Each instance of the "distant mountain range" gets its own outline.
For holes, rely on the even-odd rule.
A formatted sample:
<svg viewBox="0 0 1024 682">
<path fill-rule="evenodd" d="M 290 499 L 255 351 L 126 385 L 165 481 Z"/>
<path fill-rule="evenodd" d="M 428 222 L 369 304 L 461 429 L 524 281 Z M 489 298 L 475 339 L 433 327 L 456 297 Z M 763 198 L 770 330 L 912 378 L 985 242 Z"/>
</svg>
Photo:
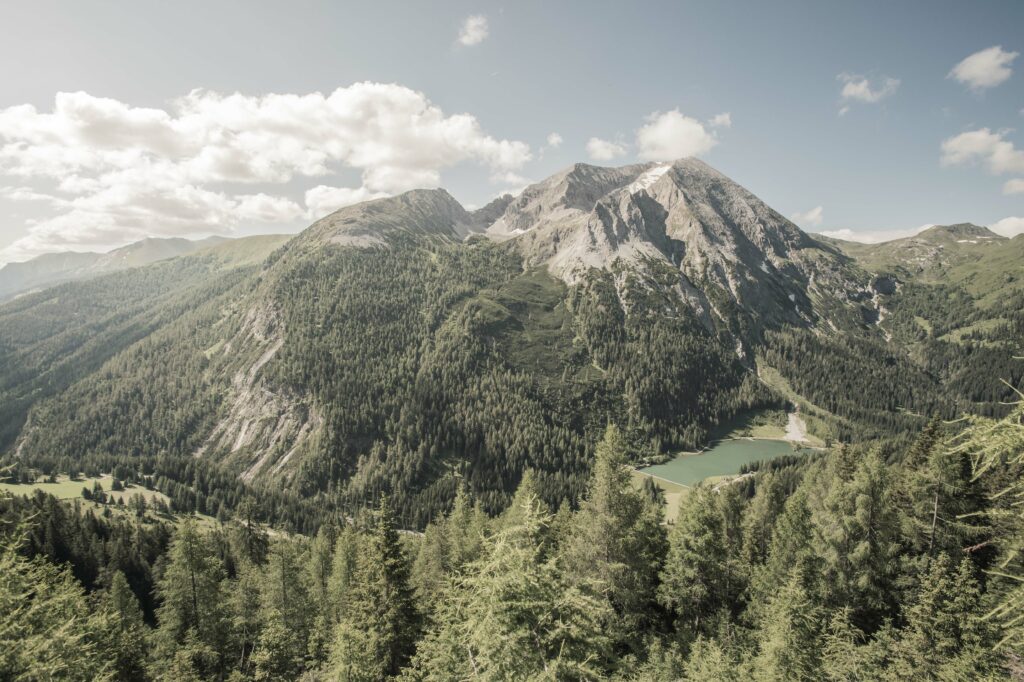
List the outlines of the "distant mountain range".
<svg viewBox="0 0 1024 682">
<path fill-rule="evenodd" d="M 1024 237 L 1005 239 L 974 225 L 939 226 L 907 239 L 871 246 L 809 235 L 748 191 L 701 161 L 605 168 L 579 164 L 473 212 L 442 190 L 419 190 L 343 208 L 292 237 L 126 247 L 147 254 L 97 257 L 57 256 L 25 288 L 42 288 L 46 278 L 89 278 L 21 296 L 0 308 L 0 447 L 42 467 L 142 467 L 162 476 L 168 493 L 213 508 L 232 500 L 202 483 L 218 476 L 326 505 L 352 505 L 389 491 L 404 517 L 419 525 L 446 506 L 464 484 L 491 510 L 503 507 L 526 468 L 535 470 L 540 491 L 552 501 L 580 494 L 593 441 L 610 420 L 620 425 L 638 453 L 650 458 L 705 444 L 715 427 L 742 412 L 799 405 L 812 431 L 825 440 L 886 437 L 914 432 L 933 414 L 998 413 L 1010 391 L 999 378 L 1020 386 L 1024 309 Z"/>
<path fill-rule="evenodd" d="M 0 269 L 0 301 L 28 291 L 37 290 L 67 281 L 77 280 L 149 264 L 157 261 L 188 254 L 227 241 L 221 237 L 212 237 L 207 239 L 193 241 L 180 238 L 148 238 L 105 253 L 83 252 L 65 252 L 45 254 L 24 262 L 8 263 Z"/>
</svg>

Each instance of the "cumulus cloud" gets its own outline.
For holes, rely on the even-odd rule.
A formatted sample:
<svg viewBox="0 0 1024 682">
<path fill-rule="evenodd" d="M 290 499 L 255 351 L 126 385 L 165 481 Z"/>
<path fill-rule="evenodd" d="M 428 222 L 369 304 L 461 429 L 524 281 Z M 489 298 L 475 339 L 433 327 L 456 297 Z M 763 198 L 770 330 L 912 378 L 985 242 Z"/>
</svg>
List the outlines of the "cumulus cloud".
<svg viewBox="0 0 1024 682">
<path fill-rule="evenodd" d="M 843 73 L 836 77 L 843 85 L 840 94 L 842 105 L 839 111 L 840 116 L 848 113 L 850 102 L 876 103 L 895 93 L 900 85 L 901 81 L 895 78 L 885 77 L 874 83 L 867 77 L 855 74 Z"/>
<path fill-rule="evenodd" d="M 474 46 L 484 41 L 489 35 L 488 19 L 482 15 L 475 15 L 466 18 L 461 26 L 458 38 L 458 42 L 465 46 Z"/>
<path fill-rule="evenodd" d="M 648 116 L 646 124 L 637 131 L 636 138 L 639 158 L 646 160 L 664 161 L 693 156 L 700 156 L 711 150 L 718 142 L 714 134 L 708 131 L 700 121 L 682 114 L 678 109 L 665 112 L 656 112 Z"/>
<path fill-rule="evenodd" d="M 1024 194 L 1024 178 L 1018 178 L 1016 179 L 1012 179 L 1006 182 L 1003 186 L 1002 191 L 1004 195 L 1019 194 Z"/>
<path fill-rule="evenodd" d="M 1009 79 L 1012 74 L 1011 64 L 1019 56 L 1019 52 L 1007 52 L 997 45 L 972 54 L 954 66 L 947 76 L 958 81 L 973 90 L 979 91 L 997 86 Z"/>
<path fill-rule="evenodd" d="M 623 145 L 595 137 L 591 137 L 586 144 L 586 150 L 591 159 L 601 161 L 608 161 L 625 155 L 627 150 Z"/>
<path fill-rule="evenodd" d="M 284 223 L 313 216 L 346 203 L 439 184 L 444 169 L 463 162 L 480 164 L 496 175 L 515 172 L 532 157 L 528 144 L 486 135 L 476 118 L 468 114 L 447 115 L 422 94 L 399 85 L 366 82 L 340 88 L 329 94 L 224 95 L 199 89 L 171 103 L 167 109 L 142 108 L 81 92 L 57 94 L 52 112 L 40 111 L 28 104 L 0 110 L 0 175 L 12 179 L 3 194 L 6 199 L 49 202 L 56 213 L 31 225 L 28 235 L 0 253 L 0 260 L 13 260 L 56 249 L 90 249 L 116 245 L 147 236 L 190 236 L 229 231 L 242 222 Z M 358 188 L 335 187 L 323 182 L 305 193 L 305 207 L 286 195 L 299 193 L 292 185 L 306 178 L 328 178 L 347 167 L 362 175 Z M 253 189 L 267 190 L 276 185 L 280 196 Z"/>
<path fill-rule="evenodd" d="M 723 112 L 711 118 L 708 124 L 712 127 L 730 128 L 732 124 L 730 112 Z"/>
<path fill-rule="evenodd" d="M 989 226 L 992 231 L 1003 236 L 1011 238 L 1024 233 L 1024 217 L 1007 217 Z"/>
<path fill-rule="evenodd" d="M 1024 173 L 1024 151 L 1016 149 L 1013 143 L 1005 139 L 1006 134 L 1002 131 L 994 132 L 988 128 L 961 133 L 942 142 L 940 163 L 944 166 L 960 165 L 978 163 L 985 165 L 992 174 Z"/>
<path fill-rule="evenodd" d="M 797 212 L 791 216 L 791 220 L 799 225 L 804 226 L 815 227 L 820 226 L 823 222 L 823 207 L 820 205 L 809 210 L 802 212 Z"/>
<path fill-rule="evenodd" d="M 556 132 L 552 132 L 546 137 L 547 146 L 551 148 L 556 148 L 560 146 L 563 142 L 563 138 L 560 134 Z"/>
</svg>

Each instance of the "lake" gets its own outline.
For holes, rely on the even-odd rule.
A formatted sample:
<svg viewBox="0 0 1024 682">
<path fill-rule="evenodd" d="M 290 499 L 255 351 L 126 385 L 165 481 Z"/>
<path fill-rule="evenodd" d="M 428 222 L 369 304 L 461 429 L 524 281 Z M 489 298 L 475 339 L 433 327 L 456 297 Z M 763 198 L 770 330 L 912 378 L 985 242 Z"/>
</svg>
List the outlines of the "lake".
<svg viewBox="0 0 1024 682">
<path fill-rule="evenodd" d="M 680 455 L 666 463 L 640 469 L 640 472 L 686 486 L 693 486 L 706 478 L 724 475 L 738 474 L 743 464 L 773 459 L 779 456 L 809 452 L 805 449 L 795 449 L 788 441 L 761 439 L 733 439 L 720 441 L 701 453 Z"/>
</svg>

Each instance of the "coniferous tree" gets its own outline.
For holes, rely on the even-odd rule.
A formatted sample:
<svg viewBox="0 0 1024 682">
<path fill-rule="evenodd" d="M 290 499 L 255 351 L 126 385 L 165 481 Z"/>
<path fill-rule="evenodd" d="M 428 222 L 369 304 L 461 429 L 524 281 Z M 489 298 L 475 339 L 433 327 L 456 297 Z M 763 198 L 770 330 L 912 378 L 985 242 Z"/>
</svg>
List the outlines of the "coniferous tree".
<svg viewBox="0 0 1024 682">
<path fill-rule="evenodd" d="M 358 554 L 354 571 L 345 601 L 345 606 L 336 629 L 330 660 L 333 675 L 340 680 L 383 680 L 396 676 L 412 656 L 419 631 L 419 615 L 416 610 L 413 590 L 409 583 L 409 567 L 403 552 L 391 509 L 386 498 L 381 503 L 375 526 L 366 543 L 365 551 Z"/>
<path fill-rule="evenodd" d="M 503 519 L 502 529 L 486 542 L 484 557 L 469 566 L 465 575 L 458 579 L 438 617 L 438 624 L 423 641 L 408 677 L 414 680 L 434 681 L 475 678 L 490 680 L 525 679 L 602 680 L 609 658 L 609 642 L 601 626 L 611 616 L 606 601 L 595 596 L 588 585 L 563 580 L 546 544 L 551 513 L 532 493 L 532 481 L 527 479 L 515 496 L 519 507 Z"/>
<path fill-rule="evenodd" d="M 81 586 L 66 568 L 60 568 L 40 558 L 26 559 L 17 552 L 23 535 L 17 531 L 13 537 L 0 537 L 0 615 L 0 679 L 21 680 L 87 680 L 101 679 L 114 673 L 114 664 L 109 651 L 104 650 L 106 636 L 114 627 L 108 611 L 91 609 Z"/>
<path fill-rule="evenodd" d="M 108 643 L 109 653 L 113 658 L 114 678 L 120 681 L 133 682 L 146 679 L 145 664 L 147 653 L 145 638 L 146 632 L 139 603 L 122 572 L 119 570 L 114 572 L 104 605 L 111 613 L 112 624 L 110 642 Z"/>
<path fill-rule="evenodd" d="M 308 598 L 312 613 L 309 623 L 309 656 L 314 664 L 320 664 L 326 659 L 332 627 L 333 611 L 330 598 L 330 583 L 336 531 L 335 526 L 322 526 L 309 546 L 309 558 L 307 566 L 307 586 Z"/>
<path fill-rule="evenodd" d="M 600 585 L 614 615 L 606 630 L 614 641 L 638 652 L 642 644 L 641 634 L 657 622 L 658 608 L 656 597 L 658 575 L 664 561 L 667 542 L 661 524 L 661 511 L 632 487 L 625 441 L 617 428 L 610 424 L 597 448 L 593 472 L 584 501 L 572 521 L 562 554 L 567 580 Z"/>
<path fill-rule="evenodd" d="M 225 609 L 224 571 L 208 538 L 202 533 L 194 517 L 184 517 L 173 538 L 168 555 L 168 564 L 157 587 L 162 603 L 157 612 L 159 626 L 154 636 L 159 659 L 177 659 L 176 670 L 180 673 L 189 670 L 200 676 L 218 676 L 223 674 L 229 665 L 227 653 L 231 632 L 229 615 Z"/>
<path fill-rule="evenodd" d="M 872 451 L 862 460 L 848 480 L 840 475 L 834 476 L 821 513 L 814 517 L 815 534 L 814 541 L 822 555 L 823 563 L 822 583 L 826 602 L 835 607 L 849 606 L 853 608 L 854 621 L 868 632 L 878 627 L 886 616 L 892 614 L 895 597 L 892 586 L 896 573 L 898 545 L 898 520 L 892 507 L 890 474 L 878 454 Z"/>
<path fill-rule="evenodd" d="M 273 544 L 266 564 L 263 570 L 263 583 L 260 590 L 261 597 L 260 614 L 261 631 L 252 658 L 257 679 L 285 679 L 297 677 L 304 668 L 308 642 L 311 610 L 304 573 L 305 558 L 298 542 L 294 540 L 282 539 Z"/>
<path fill-rule="evenodd" d="M 794 570 L 789 580 L 779 587 L 767 606 L 758 629 L 758 653 L 753 666 L 755 678 L 759 680 L 784 682 L 820 680 L 820 635 L 822 611 L 807 594 L 804 586 L 807 581 Z"/>
<path fill-rule="evenodd" d="M 658 591 L 659 602 L 673 613 L 679 631 L 687 637 L 710 633 L 714 617 L 726 604 L 730 581 L 728 575 L 728 549 L 723 530 L 723 518 L 717 505 L 714 492 L 706 486 L 698 486 L 689 493 L 669 537 L 669 548 Z"/>
</svg>

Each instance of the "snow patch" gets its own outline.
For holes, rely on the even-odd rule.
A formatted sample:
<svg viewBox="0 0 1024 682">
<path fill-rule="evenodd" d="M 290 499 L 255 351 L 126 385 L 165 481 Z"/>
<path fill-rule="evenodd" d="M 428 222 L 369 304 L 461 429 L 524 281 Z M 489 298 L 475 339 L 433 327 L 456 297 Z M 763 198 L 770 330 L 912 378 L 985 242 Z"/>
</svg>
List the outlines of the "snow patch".
<svg viewBox="0 0 1024 682">
<path fill-rule="evenodd" d="M 671 168 L 671 164 L 661 164 L 650 169 L 641 174 L 637 179 L 627 186 L 627 193 L 632 194 L 648 189 L 652 185 Z"/>
</svg>

